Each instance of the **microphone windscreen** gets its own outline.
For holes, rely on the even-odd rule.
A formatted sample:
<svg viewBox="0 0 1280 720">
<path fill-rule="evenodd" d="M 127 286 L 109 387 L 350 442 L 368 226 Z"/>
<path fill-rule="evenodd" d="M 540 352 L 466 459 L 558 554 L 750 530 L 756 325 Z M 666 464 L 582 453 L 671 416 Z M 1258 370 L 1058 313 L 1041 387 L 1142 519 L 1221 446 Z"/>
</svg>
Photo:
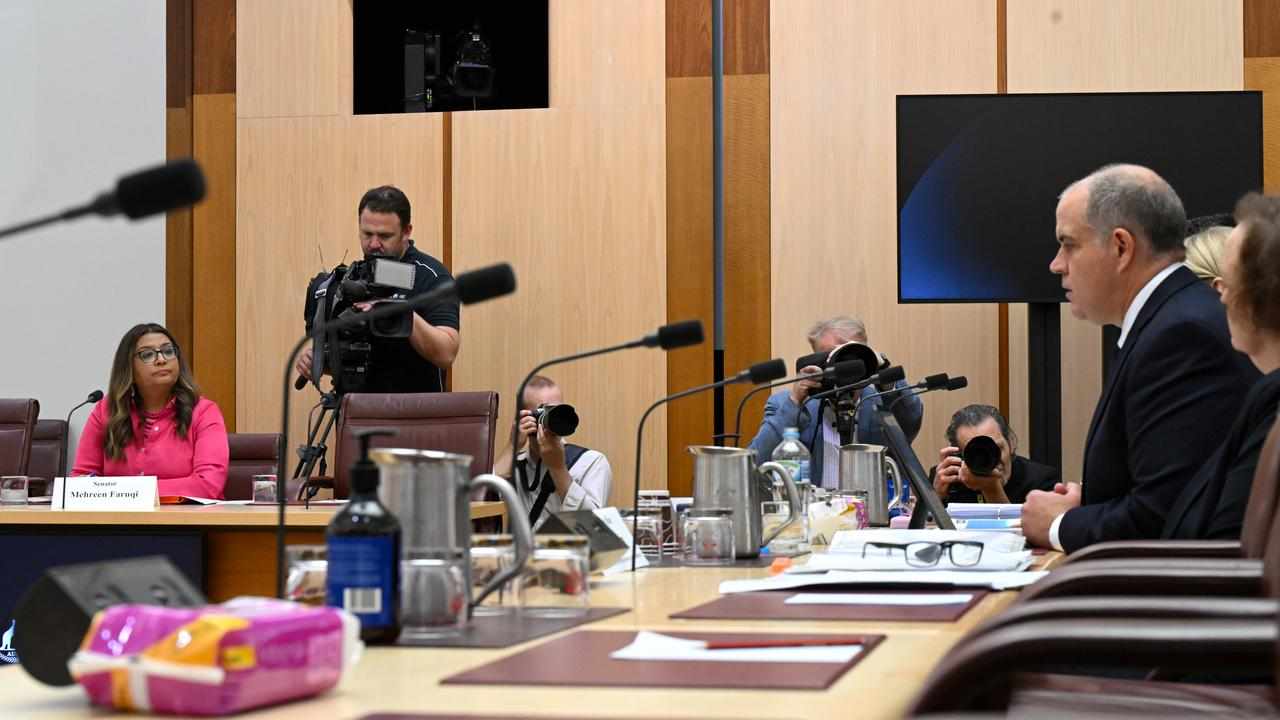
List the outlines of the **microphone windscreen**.
<svg viewBox="0 0 1280 720">
<path fill-rule="evenodd" d="M 932 390 L 947 387 L 949 380 L 949 376 L 945 373 L 940 374 L 930 375 L 924 378 L 925 389 Z"/>
<path fill-rule="evenodd" d="M 137 219 L 193 205 L 203 199 L 206 191 L 205 178 L 198 164 L 192 159 L 182 159 L 125 176 L 117 182 L 114 197 L 116 208 L 128 218 Z"/>
<path fill-rule="evenodd" d="M 688 320 L 662 326 L 657 331 L 656 344 L 664 350 L 668 350 L 687 346 L 698 345 L 704 341 L 703 327 L 700 320 Z M 653 344 L 647 343 L 650 347 Z"/>
<path fill-rule="evenodd" d="M 963 376 L 958 376 L 950 379 L 949 380 L 945 388 L 949 391 L 961 389 L 967 387 L 967 377 Z"/>
<path fill-rule="evenodd" d="M 786 377 L 787 371 L 785 363 L 782 359 L 776 358 L 772 360 L 755 364 L 748 369 L 748 373 L 749 379 L 752 384 L 759 384 L 771 382 Z"/>
<path fill-rule="evenodd" d="M 93 391 L 89 394 L 87 398 L 87 402 L 91 403 L 95 403 L 99 402 L 102 398 L 104 394 L 102 390 L 98 389 Z"/>
<path fill-rule="evenodd" d="M 817 352 L 797 358 L 795 362 L 795 370 L 797 375 L 803 367 L 814 366 L 821 368 L 825 367 L 828 355 L 828 353 L 822 352 Z"/>
<path fill-rule="evenodd" d="M 905 378 L 905 374 L 902 366 L 893 366 L 880 371 L 876 376 L 876 383 L 880 385 L 885 385 L 898 382 Z"/>
<path fill-rule="evenodd" d="M 461 303 L 468 304 L 480 302 L 512 293 L 516 288 L 516 279 L 512 267 L 507 263 L 500 263 L 459 274 L 456 278 L 457 296 Z"/>
<path fill-rule="evenodd" d="M 842 386 L 859 382 L 867 377 L 867 372 L 864 362 L 860 360 L 850 360 L 837 363 L 834 367 L 834 381 L 837 386 Z"/>
</svg>

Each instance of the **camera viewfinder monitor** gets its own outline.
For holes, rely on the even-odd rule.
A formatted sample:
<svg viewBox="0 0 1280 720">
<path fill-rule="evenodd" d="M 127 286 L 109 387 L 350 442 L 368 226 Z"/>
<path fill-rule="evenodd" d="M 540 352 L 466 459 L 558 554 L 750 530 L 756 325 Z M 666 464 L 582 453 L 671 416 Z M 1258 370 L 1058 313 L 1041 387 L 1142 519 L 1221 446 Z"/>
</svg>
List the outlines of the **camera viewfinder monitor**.
<svg viewBox="0 0 1280 720">
<path fill-rule="evenodd" d="M 1047 269 L 1057 250 L 1055 212 L 1059 194 L 1072 182 L 1109 163 L 1130 163 L 1148 166 L 1165 178 L 1179 195 L 1189 218 L 1231 211 L 1242 194 L 1262 188 L 1262 109 L 1260 92 L 1169 92 L 1139 93 L 983 95 L 901 95 L 897 100 L 898 295 L 900 303 L 1009 302 L 1057 303 L 1065 301 L 1059 278 Z"/>
</svg>

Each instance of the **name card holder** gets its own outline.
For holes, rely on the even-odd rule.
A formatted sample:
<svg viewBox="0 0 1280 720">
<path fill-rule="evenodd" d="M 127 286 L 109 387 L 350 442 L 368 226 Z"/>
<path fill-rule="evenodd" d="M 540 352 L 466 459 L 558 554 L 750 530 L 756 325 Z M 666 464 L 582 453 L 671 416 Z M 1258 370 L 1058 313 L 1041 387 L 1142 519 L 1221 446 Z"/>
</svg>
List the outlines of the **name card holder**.
<svg viewBox="0 0 1280 720">
<path fill-rule="evenodd" d="M 159 506 L 158 484 L 156 476 L 101 477 L 90 476 L 86 477 L 55 478 L 52 494 L 52 510 L 103 511 L 151 511 Z"/>
</svg>

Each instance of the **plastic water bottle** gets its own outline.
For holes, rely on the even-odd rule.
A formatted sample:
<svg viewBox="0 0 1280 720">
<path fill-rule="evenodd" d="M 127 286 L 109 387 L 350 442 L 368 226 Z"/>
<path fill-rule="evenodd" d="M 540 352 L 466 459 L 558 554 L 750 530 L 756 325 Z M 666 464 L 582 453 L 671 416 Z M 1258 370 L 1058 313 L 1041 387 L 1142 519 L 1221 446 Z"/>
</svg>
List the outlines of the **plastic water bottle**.
<svg viewBox="0 0 1280 720">
<path fill-rule="evenodd" d="M 800 440 L 798 428 L 791 427 L 784 429 L 783 440 L 775 449 L 770 459 L 778 463 L 788 470 L 794 482 L 798 484 L 810 482 L 810 454 Z M 775 492 L 780 492 L 782 488 L 775 488 Z"/>
<path fill-rule="evenodd" d="M 771 459 L 786 469 L 797 486 L 800 499 L 801 515 L 793 525 L 770 544 L 770 551 L 791 554 L 808 550 L 810 541 L 810 527 L 807 510 L 811 501 L 812 487 L 810 479 L 810 453 L 800 440 L 798 428 L 790 427 L 784 430 L 783 440 L 774 450 Z M 775 483 L 773 491 L 775 501 L 785 502 L 787 500 L 785 488 Z"/>
</svg>

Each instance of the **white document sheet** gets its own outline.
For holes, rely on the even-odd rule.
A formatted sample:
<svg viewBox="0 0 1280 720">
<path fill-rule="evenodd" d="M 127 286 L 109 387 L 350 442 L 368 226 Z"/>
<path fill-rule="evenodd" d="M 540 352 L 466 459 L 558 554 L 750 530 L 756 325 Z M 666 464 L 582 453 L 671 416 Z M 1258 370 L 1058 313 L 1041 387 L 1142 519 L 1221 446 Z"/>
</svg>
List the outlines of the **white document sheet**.
<svg viewBox="0 0 1280 720">
<path fill-rule="evenodd" d="M 834 663 L 845 663 L 860 654 L 862 645 L 803 646 L 708 650 L 704 641 L 677 638 L 648 631 L 639 631 L 631 644 L 612 653 L 610 658 L 622 660 L 768 662 Z"/>
<path fill-rule="evenodd" d="M 792 605 L 879 605 L 902 606 L 927 606 L 961 604 L 969 603 L 974 595 L 961 593 L 895 594 L 855 593 L 799 593 L 785 600 L 783 604 Z"/>
<path fill-rule="evenodd" d="M 993 572 L 951 571 L 833 571 L 822 573 L 785 573 L 761 579 L 731 580 L 722 582 L 718 588 L 721 594 L 789 589 L 820 586 L 900 585 L 926 587 L 931 586 L 985 588 L 995 590 L 1008 590 L 1027 586 L 1047 575 L 1049 571 Z"/>
</svg>

